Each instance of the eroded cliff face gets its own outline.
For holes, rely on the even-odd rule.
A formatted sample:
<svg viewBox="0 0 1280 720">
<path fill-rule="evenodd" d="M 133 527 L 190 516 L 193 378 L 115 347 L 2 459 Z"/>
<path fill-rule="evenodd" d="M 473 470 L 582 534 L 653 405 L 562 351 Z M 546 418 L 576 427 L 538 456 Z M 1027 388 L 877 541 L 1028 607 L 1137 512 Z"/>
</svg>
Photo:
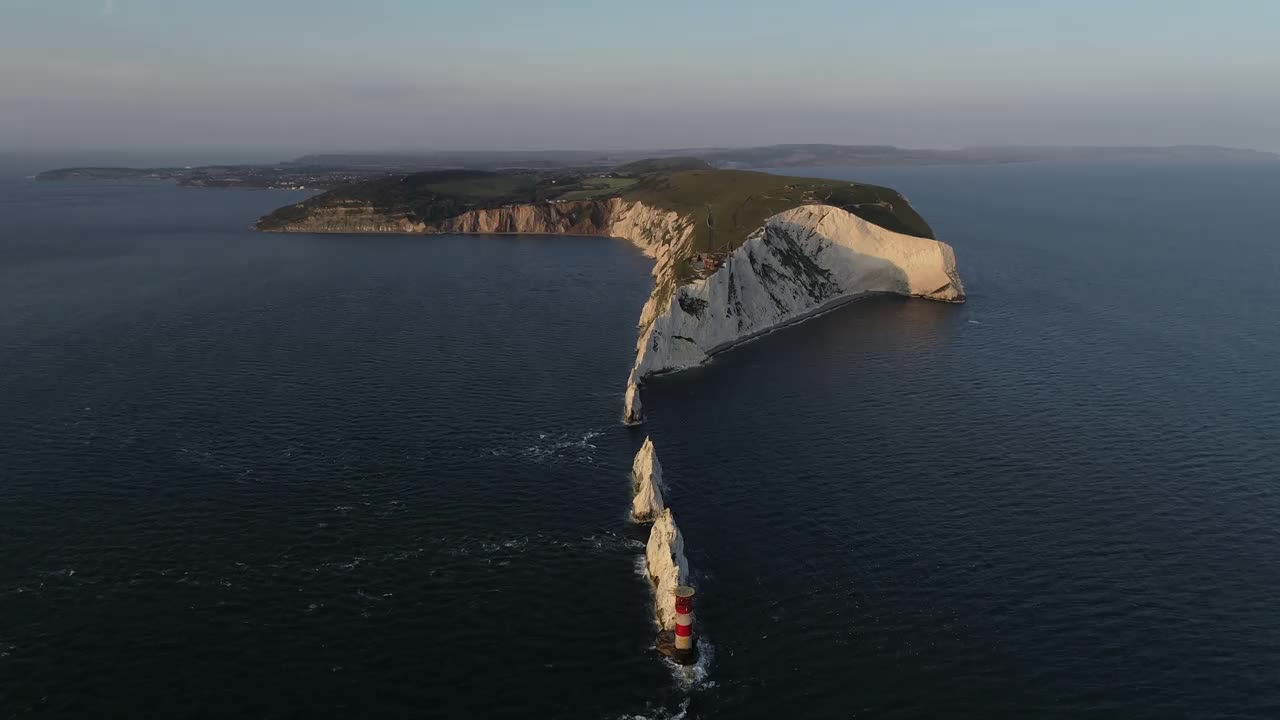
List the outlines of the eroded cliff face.
<svg viewBox="0 0 1280 720">
<path fill-rule="evenodd" d="M 576 235 L 610 235 L 611 222 L 619 210 L 620 199 L 597 201 L 561 202 L 521 205 L 471 211 L 450 219 L 435 223 L 419 231 L 443 233 L 542 233 Z"/>
<path fill-rule="evenodd" d="M 609 229 L 610 234 L 629 240 L 655 261 L 653 269 L 654 287 L 642 310 L 637 329 L 637 358 L 639 358 L 654 321 L 660 314 L 660 309 L 666 307 L 674 295 L 677 284 L 676 263 L 690 255 L 696 220 L 691 216 L 652 207 L 633 201 L 620 206 Z M 633 371 L 630 375 L 624 395 L 623 423 L 636 426 L 644 420 L 639 388 L 641 377 Z"/>
<path fill-rule="evenodd" d="M 271 232 L 342 233 L 405 233 L 420 232 L 415 223 L 402 216 L 391 215 L 365 203 L 345 203 L 326 207 L 308 209 L 303 216 L 285 221 L 273 221 L 270 227 L 264 224 L 266 219 L 260 220 L 255 227 L 260 230 Z"/>
<path fill-rule="evenodd" d="M 635 493 L 633 498 L 632 519 L 637 522 L 649 522 L 655 520 L 665 508 L 662 492 L 663 483 L 661 465 L 651 438 L 647 438 L 633 461 L 633 485 Z"/>
<path fill-rule="evenodd" d="M 409 216 L 391 214 L 364 202 L 351 201 L 306 210 L 305 215 L 291 220 L 272 219 L 270 226 L 258 225 L 262 229 L 285 232 L 336 233 L 496 233 L 606 235 L 623 202 L 617 198 L 595 201 L 558 202 L 518 205 L 472 210 L 444 220 L 429 223 L 416 220 Z"/>
<path fill-rule="evenodd" d="M 709 276 L 678 287 L 665 303 L 650 301 L 643 314 L 636 360 L 629 382 L 629 390 L 649 375 L 687 368 L 704 362 L 711 354 L 762 333 L 792 323 L 839 304 L 873 293 L 890 293 L 961 303 L 965 296 L 951 247 L 938 241 L 891 232 L 834 206 L 806 205 L 773 216 L 726 259 L 722 267 Z"/>
<path fill-rule="evenodd" d="M 689 571 L 687 559 L 684 554 L 684 539 L 675 523 L 673 514 L 668 507 L 659 515 L 652 528 L 646 548 L 647 571 L 655 586 L 655 620 L 665 630 L 673 630 L 675 625 L 675 592 L 678 587 L 687 583 Z"/>
</svg>

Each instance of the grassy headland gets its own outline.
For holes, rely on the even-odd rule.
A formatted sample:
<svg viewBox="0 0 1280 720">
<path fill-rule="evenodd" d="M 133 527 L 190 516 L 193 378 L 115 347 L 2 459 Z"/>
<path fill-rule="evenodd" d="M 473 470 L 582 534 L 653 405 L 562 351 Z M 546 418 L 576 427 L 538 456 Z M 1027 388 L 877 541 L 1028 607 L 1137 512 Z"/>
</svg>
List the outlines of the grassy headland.
<svg viewBox="0 0 1280 720">
<path fill-rule="evenodd" d="M 258 228 L 271 231 L 305 219 L 314 210 L 342 207 L 367 208 L 389 219 L 428 223 L 446 220 L 472 210 L 524 204 L 598 200 L 618 198 L 678 212 L 696 219 L 693 251 L 727 252 L 737 247 L 770 216 L 804 204 L 831 204 L 890 230 L 922 237 L 933 237 L 932 230 L 901 195 L 887 188 L 845 181 L 793 177 L 739 170 L 717 170 L 694 158 L 665 158 L 622 165 L 608 171 L 577 170 L 488 172 L 475 170 L 441 170 L 384 178 L 339 187 L 295 205 L 283 207 L 259 221 Z"/>
</svg>

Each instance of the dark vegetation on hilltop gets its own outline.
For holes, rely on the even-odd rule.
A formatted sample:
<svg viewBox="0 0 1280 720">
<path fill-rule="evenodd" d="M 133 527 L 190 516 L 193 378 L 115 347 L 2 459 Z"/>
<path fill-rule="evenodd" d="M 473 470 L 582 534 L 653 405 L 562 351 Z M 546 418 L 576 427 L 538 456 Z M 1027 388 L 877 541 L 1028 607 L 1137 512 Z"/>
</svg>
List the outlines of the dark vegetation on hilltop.
<svg viewBox="0 0 1280 720">
<path fill-rule="evenodd" d="M 635 177 L 622 177 L 616 173 L 587 173 L 571 171 L 544 171 L 518 170 L 506 172 L 455 169 L 431 171 L 388 177 L 340 186 L 300 203 L 281 208 L 260 220 L 257 227 L 264 230 L 276 229 L 286 224 L 305 220 L 313 210 L 332 207 L 369 207 L 386 216 L 428 223 L 442 221 L 472 210 L 522 204 L 593 199 L 616 196 L 637 182 Z"/>
<path fill-rule="evenodd" d="M 845 181 L 783 176 L 752 171 L 703 169 L 666 173 L 654 173 L 643 176 L 624 198 L 692 215 L 701 221 L 696 224 L 694 249 L 721 252 L 735 248 L 770 216 L 806 204 L 825 204 L 841 208 L 868 221 L 897 232 L 923 237 L 934 237 L 931 228 L 900 194 L 888 188 Z"/>
<path fill-rule="evenodd" d="M 616 197 L 674 211 L 696 218 L 694 251 L 726 252 L 736 247 L 770 216 L 804 204 L 826 204 L 839 207 L 885 228 L 910 235 L 932 238 L 932 230 L 899 193 L 882 187 L 844 181 L 793 177 L 739 170 L 715 170 L 693 157 L 639 161 L 607 171 L 513 171 L 441 170 L 384 178 L 342 186 L 297 204 L 282 208 L 260 220 L 259 229 L 272 230 L 303 221 L 316 209 L 348 207 L 368 208 L 390 219 L 404 218 L 423 223 L 440 222 L 471 210 L 532 203 L 598 200 Z"/>
<path fill-rule="evenodd" d="M 654 158 L 641 160 L 620 165 L 614 168 L 616 172 L 625 174 L 640 175 L 661 172 L 673 172 L 687 170 L 707 170 L 714 169 L 711 165 L 700 159 L 693 157 L 672 157 L 668 158 Z"/>
</svg>

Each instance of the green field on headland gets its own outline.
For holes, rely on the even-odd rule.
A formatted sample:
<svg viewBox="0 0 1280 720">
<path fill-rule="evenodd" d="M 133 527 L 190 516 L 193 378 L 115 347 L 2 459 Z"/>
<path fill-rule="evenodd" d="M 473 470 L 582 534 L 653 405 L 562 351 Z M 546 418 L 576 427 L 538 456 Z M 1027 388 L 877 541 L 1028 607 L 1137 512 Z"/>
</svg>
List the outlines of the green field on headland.
<svg viewBox="0 0 1280 720">
<path fill-rule="evenodd" d="M 887 229 L 922 237 L 933 237 L 932 230 L 901 195 L 888 188 L 845 181 L 794 177 L 739 170 L 717 170 L 694 158 L 666 158 L 621 165 L 609 171 L 513 171 L 443 170 L 381 178 L 342 186 L 299 203 L 281 208 L 260 220 L 258 227 L 264 230 L 282 229 L 307 220 L 312 212 L 336 208 L 365 209 L 391 222 L 402 220 L 427 224 L 447 220 L 472 210 L 529 204 L 590 201 L 618 198 L 680 213 L 696 219 L 692 250 L 699 252 L 726 252 L 735 248 L 770 216 L 804 204 L 825 204 L 839 207 Z"/>
</svg>

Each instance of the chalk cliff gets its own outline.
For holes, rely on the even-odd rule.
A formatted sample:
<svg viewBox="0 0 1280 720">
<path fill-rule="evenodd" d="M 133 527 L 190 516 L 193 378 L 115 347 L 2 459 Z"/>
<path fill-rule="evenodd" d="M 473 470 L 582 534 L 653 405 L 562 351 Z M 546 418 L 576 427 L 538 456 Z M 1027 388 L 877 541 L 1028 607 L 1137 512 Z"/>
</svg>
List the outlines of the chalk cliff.
<svg viewBox="0 0 1280 720">
<path fill-rule="evenodd" d="M 687 368 L 705 361 L 713 353 L 760 334 L 868 294 L 891 293 L 951 302 L 963 302 L 964 291 L 950 246 L 935 240 L 896 233 L 871 223 L 841 209 L 822 205 L 806 205 L 772 216 L 738 248 L 730 254 L 719 269 L 708 276 L 678 287 L 665 303 L 652 302 L 644 308 L 636 360 L 628 385 L 638 384 L 648 375 Z"/>
<path fill-rule="evenodd" d="M 675 523 L 672 511 L 668 508 L 659 515 L 652 528 L 646 548 L 647 571 L 655 586 L 655 619 L 664 630 L 673 630 L 675 625 L 675 589 L 687 583 L 689 570 L 684 551 L 683 537 Z"/>
<path fill-rule="evenodd" d="M 649 522 L 654 520 L 665 508 L 662 492 L 663 483 L 661 466 L 651 439 L 647 438 L 633 462 L 633 479 L 635 494 L 633 499 L 632 518 L 637 522 Z"/>
<path fill-rule="evenodd" d="M 276 213 L 282 217 L 273 217 L 270 225 L 259 224 L 260 229 L 275 232 L 343 233 L 500 233 L 606 235 L 622 201 L 613 199 L 535 203 L 469 210 L 451 217 L 430 222 L 419 220 L 405 214 L 390 213 L 369 203 L 351 200 L 310 208 L 294 216 L 287 213 Z"/>
<path fill-rule="evenodd" d="M 653 259 L 654 288 L 639 317 L 635 360 L 624 395 L 624 423 L 637 424 L 643 421 L 640 387 L 649 375 L 690 368 L 732 345 L 868 294 L 891 293 L 959 303 L 965 296 L 951 247 L 937 240 L 893 231 L 834 205 L 808 202 L 770 216 L 725 256 L 719 268 L 707 275 L 689 264 L 698 230 L 712 219 L 698 208 L 679 212 L 621 196 L 588 200 L 542 202 L 471 209 L 430 222 L 355 199 L 337 198 L 329 203 L 288 206 L 259 222 L 260 230 L 298 232 L 492 233 L 569 234 L 620 237 L 631 242 Z M 896 208 L 910 210 L 896 194 Z M 871 214 L 885 203 L 870 203 Z"/>
</svg>

